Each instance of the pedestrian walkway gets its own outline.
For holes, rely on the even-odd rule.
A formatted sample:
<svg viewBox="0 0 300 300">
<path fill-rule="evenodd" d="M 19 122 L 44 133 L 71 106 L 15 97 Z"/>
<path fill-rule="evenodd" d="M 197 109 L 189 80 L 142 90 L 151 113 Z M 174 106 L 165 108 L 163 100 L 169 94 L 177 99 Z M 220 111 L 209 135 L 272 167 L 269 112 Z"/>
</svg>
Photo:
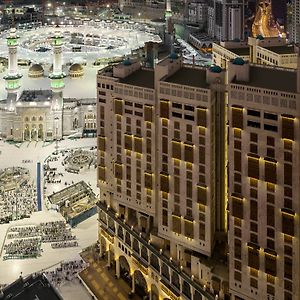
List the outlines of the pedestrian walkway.
<svg viewBox="0 0 300 300">
<path fill-rule="evenodd" d="M 113 267 L 109 269 L 106 266 L 108 261 L 104 260 L 98 260 L 94 258 L 92 253 L 85 252 L 81 255 L 83 259 L 91 265 L 79 274 L 82 279 L 89 288 L 97 298 L 99 300 L 108 300 L 112 299 L 121 300 L 125 300 L 129 299 L 128 294 L 131 290 L 130 286 L 122 279 L 116 279 Z M 130 299 L 137 300 L 142 300 L 139 296 L 135 295 Z"/>
</svg>

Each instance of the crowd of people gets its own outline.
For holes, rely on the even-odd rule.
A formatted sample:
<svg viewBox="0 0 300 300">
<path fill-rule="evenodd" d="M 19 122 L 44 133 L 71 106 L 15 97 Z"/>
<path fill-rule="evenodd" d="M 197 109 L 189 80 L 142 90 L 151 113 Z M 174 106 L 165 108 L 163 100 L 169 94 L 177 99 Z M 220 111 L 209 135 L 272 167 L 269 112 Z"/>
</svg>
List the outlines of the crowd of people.
<svg viewBox="0 0 300 300">
<path fill-rule="evenodd" d="M 60 248 L 77 247 L 78 247 L 78 242 L 73 240 L 71 241 L 63 241 L 59 242 L 51 243 L 51 247 L 54 249 Z"/>
<path fill-rule="evenodd" d="M 0 223 L 7 223 L 13 220 L 16 220 L 28 217 L 34 212 L 37 211 L 37 199 L 36 188 L 34 184 L 26 180 L 21 185 L 14 189 L 10 190 L 0 190 Z"/>
<path fill-rule="evenodd" d="M 67 226 L 65 221 L 52 221 L 54 222 L 49 222 L 41 223 L 40 226 L 42 234 L 42 241 L 45 243 L 57 242 L 75 240 L 76 236 L 72 235 L 71 228 Z"/>
<path fill-rule="evenodd" d="M 7 234 L 7 241 L 10 241 L 4 244 L 5 253 L 3 257 L 4 259 L 23 258 L 36 257 L 40 256 L 42 251 L 41 244 L 44 243 L 51 243 L 51 247 L 54 249 L 58 248 L 77 247 L 78 243 L 76 239 L 76 236 L 72 234 L 71 229 L 66 223 L 65 221 L 53 221 L 51 222 L 47 222 L 41 223 L 37 225 L 15 226 L 10 228 Z"/>
<path fill-rule="evenodd" d="M 32 238 L 15 239 L 9 243 L 4 245 L 4 248 L 5 254 L 3 257 L 4 260 L 9 259 L 18 259 L 31 258 L 35 258 L 41 255 L 42 250 L 41 247 L 41 241 L 40 237 L 30 237 Z"/>
<path fill-rule="evenodd" d="M 45 276 L 46 275 L 48 279 L 53 285 L 58 286 L 67 281 L 70 281 L 74 279 L 77 275 L 79 273 L 89 266 L 88 265 L 84 260 L 80 259 L 78 260 L 70 261 L 61 263 L 59 267 L 54 270 L 45 272 Z"/>
</svg>

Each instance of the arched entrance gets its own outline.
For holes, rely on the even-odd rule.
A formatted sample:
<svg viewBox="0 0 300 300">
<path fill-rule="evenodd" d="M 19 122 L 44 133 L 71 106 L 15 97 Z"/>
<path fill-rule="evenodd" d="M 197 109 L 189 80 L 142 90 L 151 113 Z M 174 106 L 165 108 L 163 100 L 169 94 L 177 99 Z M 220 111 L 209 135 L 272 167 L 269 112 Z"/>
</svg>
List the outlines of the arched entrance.
<svg viewBox="0 0 300 300">
<path fill-rule="evenodd" d="M 37 130 L 34 126 L 31 131 L 31 140 L 37 140 Z"/>
<path fill-rule="evenodd" d="M 30 133 L 29 126 L 27 125 L 25 125 L 24 134 L 24 140 L 29 141 L 30 139 Z"/>
<path fill-rule="evenodd" d="M 159 291 L 156 285 L 152 284 L 151 287 L 151 299 L 149 300 L 159 300 Z"/>
<path fill-rule="evenodd" d="M 38 139 L 43 140 L 43 125 L 41 124 L 39 124 L 38 133 Z"/>
<path fill-rule="evenodd" d="M 147 283 L 145 278 L 140 270 L 135 270 L 134 274 L 135 288 L 135 293 L 141 297 L 142 298 L 146 296 L 148 296 L 148 292 Z"/>
<path fill-rule="evenodd" d="M 130 267 L 130 266 L 125 256 L 121 256 L 119 257 L 120 269 L 120 276 L 130 287 L 131 285 Z"/>
</svg>

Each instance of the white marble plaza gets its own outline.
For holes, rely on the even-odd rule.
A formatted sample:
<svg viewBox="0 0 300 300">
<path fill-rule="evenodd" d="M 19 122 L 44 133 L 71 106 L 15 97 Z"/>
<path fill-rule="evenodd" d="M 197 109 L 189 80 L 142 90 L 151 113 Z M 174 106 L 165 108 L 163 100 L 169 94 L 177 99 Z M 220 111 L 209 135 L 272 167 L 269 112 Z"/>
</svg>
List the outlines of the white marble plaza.
<svg viewBox="0 0 300 300">
<path fill-rule="evenodd" d="M 97 238 L 97 215 L 94 216 L 79 224 L 76 228 L 72 229 L 72 234 L 76 236 L 76 240 L 78 243 L 78 247 L 55 248 L 51 247 L 51 243 L 41 243 L 42 250 L 41 255 L 36 258 L 3 260 L 3 248 L 9 229 L 16 226 L 40 225 L 40 223 L 54 221 L 65 221 L 63 217 L 57 212 L 53 210 L 48 210 L 45 204 L 46 197 L 42 197 L 42 211 L 33 213 L 30 218 L 27 218 L 0 225 L 0 249 L 1 253 L 0 268 L 0 284 L 6 284 L 15 280 L 21 273 L 25 275 L 54 267 L 63 261 L 73 260 L 79 258 L 79 253 L 85 248 L 96 242 Z M 37 167 L 37 161 L 41 162 L 42 167 L 46 158 L 50 155 L 55 152 L 55 143 L 31 142 L 27 142 L 20 144 L 14 145 L 0 140 L 0 169 L 16 166 L 28 168 L 32 180 L 36 183 Z M 53 165 L 59 166 L 64 178 L 68 182 L 77 182 L 83 180 L 90 184 L 93 190 L 97 193 L 96 184 L 96 169 L 86 170 L 82 173 L 77 174 L 66 172 L 60 161 L 52 162 Z M 80 148 L 89 149 L 96 146 L 96 140 L 89 137 L 89 139 L 68 140 L 68 139 L 60 141 L 58 145 L 59 150 Z M 66 186 L 64 184 L 54 184 L 49 188 L 48 192 L 59 190 Z M 42 188 L 43 191 L 43 178 L 41 178 Z M 74 300 L 80 298 L 73 298 Z"/>
</svg>

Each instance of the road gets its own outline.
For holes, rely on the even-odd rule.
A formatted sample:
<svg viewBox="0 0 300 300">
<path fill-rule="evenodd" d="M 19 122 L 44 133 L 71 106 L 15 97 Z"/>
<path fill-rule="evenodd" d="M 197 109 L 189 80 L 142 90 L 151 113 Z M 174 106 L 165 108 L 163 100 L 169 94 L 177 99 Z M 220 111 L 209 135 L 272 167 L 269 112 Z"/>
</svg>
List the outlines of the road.
<svg viewBox="0 0 300 300">
<path fill-rule="evenodd" d="M 273 25 L 274 23 L 271 4 L 267 1 L 263 0 L 261 0 L 259 4 L 258 5 L 257 10 L 254 21 L 252 27 L 252 33 L 254 37 L 261 35 L 264 37 L 276 37 L 280 35 L 280 31 L 278 30 L 276 26 Z"/>
</svg>

